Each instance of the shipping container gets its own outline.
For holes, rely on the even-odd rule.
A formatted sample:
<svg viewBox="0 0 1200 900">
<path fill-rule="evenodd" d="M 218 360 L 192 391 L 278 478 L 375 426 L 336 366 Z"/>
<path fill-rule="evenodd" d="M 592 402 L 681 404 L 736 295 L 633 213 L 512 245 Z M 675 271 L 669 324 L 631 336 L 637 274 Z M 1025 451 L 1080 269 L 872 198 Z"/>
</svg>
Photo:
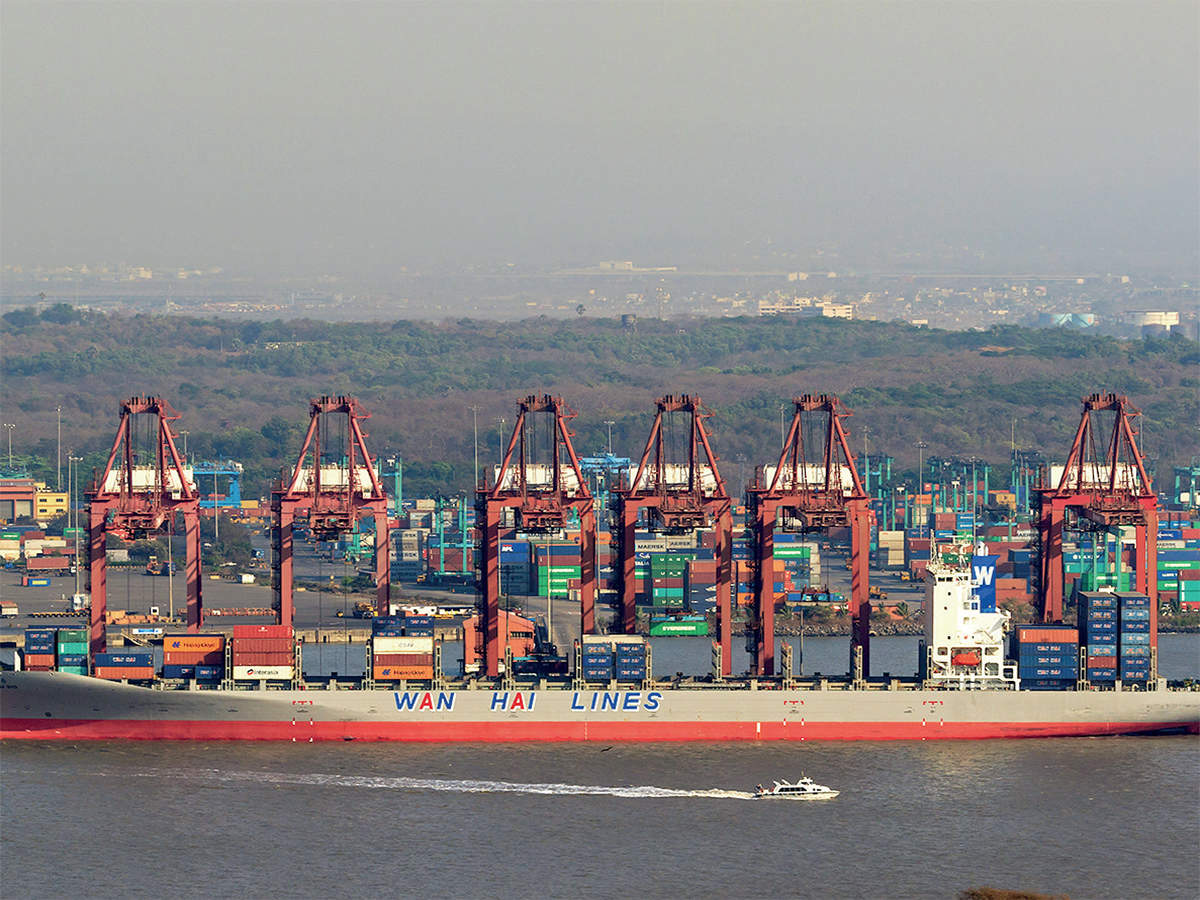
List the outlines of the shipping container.
<svg viewBox="0 0 1200 900">
<path fill-rule="evenodd" d="M 1018 643 L 1040 642 L 1051 643 L 1078 643 L 1079 638 L 1078 629 L 1068 626 L 1040 625 L 1018 625 L 1015 632 Z"/>
<path fill-rule="evenodd" d="M 224 670 L 222 666 L 210 665 L 197 665 L 195 668 L 195 676 L 197 681 L 213 681 L 220 680 L 224 674 Z"/>
<path fill-rule="evenodd" d="M 293 666 L 289 665 L 233 665 L 233 679 L 238 680 L 291 680 L 294 672 Z"/>
<path fill-rule="evenodd" d="M 166 679 L 190 679 L 195 677 L 196 669 L 196 665 L 170 665 L 164 664 L 162 670 L 162 676 Z"/>
<path fill-rule="evenodd" d="M 386 653 L 427 653 L 432 654 L 434 645 L 433 637 L 427 636 L 405 636 L 401 637 L 389 636 L 375 636 L 372 640 L 373 652 L 377 654 Z"/>
<path fill-rule="evenodd" d="M 233 630 L 233 637 L 235 641 L 239 638 L 282 638 L 291 641 L 293 636 L 293 627 L 286 625 L 234 625 Z"/>
<path fill-rule="evenodd" d="M 109 680 L 152 680 L 155 676 L 153 666 L 134 667 L 130 666 L 104 666 L 96 665 L 92 674 L 97 678 Z"/>
<path fill-rule="evenodd" d="M 434 662 L 433 654 L 423 653 L 386 653 L 384 654 L 375 654 L 372 659 L 372 665 L 376 667 L 385 666 L 394 666 L 398 667 L 411 666 L 432 666 Z"/>
<path fill-rule="evenodd" d="M 98 653 L 94 655 L 93 662 L 96 667 L 133 666 L 140 667 L 153 666 L 153 653 L 149 651 L 139 652 L 118 652 Z"/>
<path fill-rule="evenodd" d="M 432 680 L 434 676 L 433 666 L 392 666 L 372 666 L 373 679 L 382 681 L 414 680 L 425 681 Z"/>
</svg>

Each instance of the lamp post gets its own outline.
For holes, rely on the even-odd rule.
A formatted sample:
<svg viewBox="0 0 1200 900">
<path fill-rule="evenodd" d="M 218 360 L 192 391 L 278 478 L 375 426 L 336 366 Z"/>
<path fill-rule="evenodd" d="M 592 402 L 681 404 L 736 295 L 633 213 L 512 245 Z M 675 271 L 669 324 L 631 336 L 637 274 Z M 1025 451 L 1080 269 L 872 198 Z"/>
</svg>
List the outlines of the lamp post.
<svg viewBox="0 0 1200 900">
<path fill-rule="evenodd" d="M 181 429 L 179 433 L 183 440 L 183 454 L 186 459 L 187 453 L 187 435 L 189 434 L 189 430 Z"/>
<path fill-rule="evenodd" d="M 478 406 L 467 407 L 472 411 L 473 415 L 474 442 L 473 446 L 474 452 L 474 483 L 477 488 L 479 481 L 479 465 L 478 442 L 478 422 L 477 415 L 479 410 Z"/>
<path fill-rule="evenodd" d="M 57 447 L 56 460 L 57 464 L 56 469 L 56 491 L 61 493 L 61 464 L 62 460 L 61 445 L 61 419 L 62 407 L 60 405 L 56 407 L 57 419 Z"/>
<path fill-rule="evenodd" d="M 502 416 L 497 419 L 499 424 L 498 433 L 498 461 L 502 464 L 504 455 L 504 429 L 506 425 L 506 418 Z"/>
<path fill-rule="evenodd" d="M 13 464 L 12 461 L 12 430 L 16 427 L 14 423 L 2 423 L 4 428 L 8 430 L 8 466 L 11 470 Z"/>
<path fill-rule="evenodd" d="M 605 420 L 603 424 L 607 425 L 608 431 L 608 454 L 612 456 L 612 428 L 616 423 L 612 420 Z"/>
<path fill-rule="evenodd" d="M 923 452 L 928 446 L 927 442 L 919 439 L 916 443 L 919 453 L 918 480 L 916 495 L 918 496 L 923 493 Z M 927 516 L 931 517 L 933 507 L 932 498 L 930 498 L 929 508 L 927 512 Z M 927 525 L 929 523 L 927 518 Z"/>
<path fill-rule="evenodd" d="M 79 519 L 74 500 L 78 475 L 78 462 L 82 461 L 82 457 L 74 457 L 68 450 L 68 484 L 69 494 L 68 521 L 72 521 L 72 512 L 74 524 L 73 528 L 74 542 L 75 574 L 75 594 L 80 594 L 80 575 L 79 542 Z"/>
<path fill-rule="evenodd" d="M 786 435 L 784 421 L 784 415 L 786 408 L 786 404 L 781 404 L 779 408 L 780 416 L 780 425 L 781 447 L 786 439 Z"/>
</svg>

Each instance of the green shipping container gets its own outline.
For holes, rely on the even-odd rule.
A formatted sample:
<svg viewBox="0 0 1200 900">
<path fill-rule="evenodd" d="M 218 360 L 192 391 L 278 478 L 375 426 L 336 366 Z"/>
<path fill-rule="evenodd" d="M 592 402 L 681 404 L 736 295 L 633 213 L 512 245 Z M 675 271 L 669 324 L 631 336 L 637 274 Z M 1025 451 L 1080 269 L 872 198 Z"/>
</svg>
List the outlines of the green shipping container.
<svg viewBox="0 0 1200 900">
<path fill-rule="evenodd" d="M 651 623 L 650 636 L 706 636 L 709 632 L 708 623 L 704 621 L 666 621 Z"/>
<path fill-rule="evenodd" d="M 89 644 L 86 642 L 71 642 L 67 643 L 57 643 L 57 653 L 60 655 L 85 654 L 89 653 Z"/>
<path fill-rule="evenodd" d="M 57 632 L 57 640 L 60 644 L 66 642 L 78 642 L 80 641 L 87 642 L 89 637 L 87 629 L 59 629 Z"/>
</svg>

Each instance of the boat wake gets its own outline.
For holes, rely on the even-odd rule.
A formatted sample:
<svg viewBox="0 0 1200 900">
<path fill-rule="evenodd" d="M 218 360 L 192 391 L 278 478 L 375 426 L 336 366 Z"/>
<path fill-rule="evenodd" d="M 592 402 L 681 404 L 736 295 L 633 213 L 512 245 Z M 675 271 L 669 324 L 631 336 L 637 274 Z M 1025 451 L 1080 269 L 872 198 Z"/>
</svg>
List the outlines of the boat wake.
<svg viewBox="0 0 1200 900">
<path fill-rule="evenodd" d="M 677 798 L 726 800 L 749 800 L 755 798 L 751 792 L 716 789 L 690 790 L 648 786 L 612 786 L 557 783 L 519 783 L 489 780 L 462 780 L 438 778 L 363 776 L 315 773 L 298 774 L 277 772 L 232 772 L 209 770 L 191 774 L 209 780 L 232 782 L 256 782 L 266 784 L 308 785 L 405 791 L 425 791 L 459 793 L 506 793 L 563 796 L 606 796 L 629 799 L 654 799 Z"/>
</svg>

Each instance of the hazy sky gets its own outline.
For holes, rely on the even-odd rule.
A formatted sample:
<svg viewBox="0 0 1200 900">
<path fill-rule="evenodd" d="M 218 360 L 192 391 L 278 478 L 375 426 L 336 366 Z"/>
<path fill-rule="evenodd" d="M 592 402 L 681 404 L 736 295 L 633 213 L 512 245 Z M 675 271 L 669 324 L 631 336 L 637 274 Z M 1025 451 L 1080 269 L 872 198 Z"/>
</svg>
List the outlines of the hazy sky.
<svg viewBox="0 0 1200 900">
<path fill-rule="evenodd" d="M 1193 2 L 721 3 L 60 3 L 2 2 L 1 247 L 4 263 L 25 265 L 115 261 L 152 265 L 221 265 L 263 274 L 364 270 L 384 275 L 399 266 L 512 260 L 530 263 L 586 262 L 617 257 L 664 264 L 768 240 L 781 247 L 978 245 L 1016 258 L 1046 248 L 1103 269 L 1109 255 L 1155 259 L 1182 275 L 1196 271 L 1200 234 L 1200 4 Z"/>
</svg>

